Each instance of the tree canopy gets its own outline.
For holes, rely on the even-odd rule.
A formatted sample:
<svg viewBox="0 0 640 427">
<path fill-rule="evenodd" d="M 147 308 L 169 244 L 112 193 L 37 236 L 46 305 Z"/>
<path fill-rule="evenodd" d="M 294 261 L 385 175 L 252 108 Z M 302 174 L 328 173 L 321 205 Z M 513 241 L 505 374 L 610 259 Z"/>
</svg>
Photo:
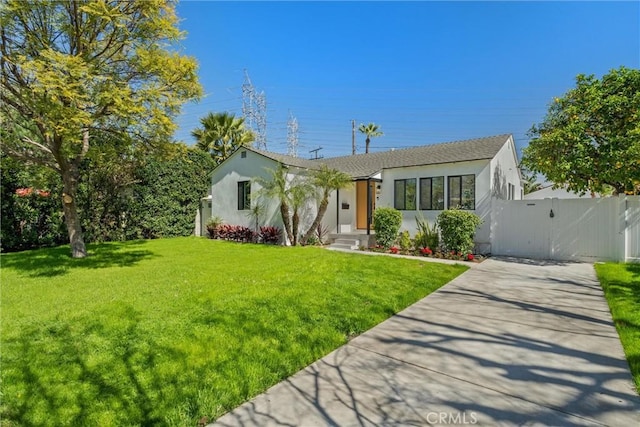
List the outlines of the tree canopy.
<svg viewBox="0 0 640 427">
<path fill-rule="evenodd" d="M 244 127 L 244 118 L 237 118 L 232 114 L 225 112 L 221 113 L 210 113 L 200 119 L 202 127 L 197 128 L 192 131 L 192 135 L 197 141 L 196 146 L 202 150 L 210 153 L 216 164 L 219 164 L 232 154 L 235 150 L 241 146 L 249 144 L 255 140 L 255 135 L 249 130 Z"/>
<path fill-rule="evenodd" d="M 617 193 L 640 193 L 640 70 L 619 67 L 598 79 L 593 75 L 577 75 L 576 87 L 568 91 L 563 97 L 554 99 L 542 123 L 533 126 L 529 132 L 530 140 L 529 146 L 524 149 L 522 163 L 531 172 L 542 174 L 556 186 L 566 186 L 569 190 L 579 193 L 606 193 L 609 185 Z"/>
<path fill-rule="evenodd" d="M 74 257 L 84 257 L 86 252 L 75 200 L 82 162 L 90 151 L 105 148 L 92 143 L 98 134 L 118 135 L 117 151 L 128 152 L 134 144 L 154 148 L 170 139 L 175 129 L 174 118 L 185 101 L 197 98 L 201 91 L 197 78 L 195 60 L 179 53 L 176 43 L 184 34 L 179 30 L 174 1 L 168 0 L 136 0 L 124 2 L 115 0 L 57 0 L 42 2 L 7 0 L 0 7 L 0 78 L 2 88 L 0 110 L 3 122 L 3 151 L 15 158 L 45 166 L 59 173 L 62 183 L 62 196 L 64 215 Z"/>
</svg>

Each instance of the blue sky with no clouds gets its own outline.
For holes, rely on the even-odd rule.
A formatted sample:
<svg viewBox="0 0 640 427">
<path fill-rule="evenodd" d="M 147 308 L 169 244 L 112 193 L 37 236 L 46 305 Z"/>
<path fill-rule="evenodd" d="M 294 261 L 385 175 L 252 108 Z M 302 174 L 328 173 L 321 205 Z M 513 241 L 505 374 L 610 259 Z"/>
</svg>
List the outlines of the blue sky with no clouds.
<svg viewBox="0 0 640 427">
<path fill-rule="evenodd" d="M 622 65 L 640 69 L 640 2 L 255 2 L 181 1 L 177 9 L 188 37 L 182 42 L 185 53 L 198 59 L 205 95 L 199 103 L 185 105 L 175 137 L 192 145 L 191 131 L 199 125 L 199 118 L 211 111 L 242 113 L 242 85 L 246 68 L 256 89 L 265 93 L 267 102 L 267 149 L 286 153 L 287 121 L 291 113 L 298 121 L 299 157 L 310 157 L 309 150 L 320 147 L 324 157 L 351 154 L 351 119 L 359 123 L 376 122 L 386 134 L 372 141 L 371 148 L 375 151 L 508 133 L 512 133 L 520 150 L 528 141 L 526 134 L 531 125 L 542 120 L 549 102 L 573 87 L 577 73 L 601 75 Z M 358 152 L 364 152 L 364 136 L 357 135 Z"/>
</svg>

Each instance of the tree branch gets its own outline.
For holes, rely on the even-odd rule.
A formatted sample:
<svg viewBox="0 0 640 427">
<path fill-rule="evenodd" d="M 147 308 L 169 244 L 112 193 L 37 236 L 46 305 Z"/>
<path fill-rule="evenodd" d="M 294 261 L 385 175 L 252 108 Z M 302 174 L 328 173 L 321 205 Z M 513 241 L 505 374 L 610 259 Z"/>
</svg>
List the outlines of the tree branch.
<svg viewBox="0 0 640 427">
<path fill-rule="evenodd" d="M 35 146 L 41 150 L 49 154 L 53 154 L 51 150 L 47 147 L 35 141 L 30 138 L 25 136 L 24 138 L 23 136 L 23 141 Z"/>
<path fill-rule="evenodd" d="M 4 146 L 3 149 L 9 156 L 22 161 L 30 162 L 44 166 L 49 168 L 59 173 L 62 172 L 61 171 L 58 165 L 52 161 L 35 155 L 31 152 L 27 151 L 19 151 L 14 149 L 10 147 Z"/>
</svg>

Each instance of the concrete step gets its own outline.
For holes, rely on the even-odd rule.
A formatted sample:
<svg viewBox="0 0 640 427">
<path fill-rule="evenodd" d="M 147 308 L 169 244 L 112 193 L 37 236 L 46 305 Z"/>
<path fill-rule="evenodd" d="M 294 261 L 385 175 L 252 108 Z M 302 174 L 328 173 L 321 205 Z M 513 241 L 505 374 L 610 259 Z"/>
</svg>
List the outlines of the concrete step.
<svg viewBox="0 0 640 427">
<path fill-rule="evenodd" d="M 337 243 L 333 243 L 327 248 L 332 249 L 351 250 L 357 249 L 358 247 L 358 245 L 343 244 Z"/>
<path fill-rule="evenodd" d="M 339 238 L 335 240 L 334 243 L 346 245 L 353 245 L 358 246 L 360 245 L 360 241 L 359 239 L 343 238 Z"/>
</svg>

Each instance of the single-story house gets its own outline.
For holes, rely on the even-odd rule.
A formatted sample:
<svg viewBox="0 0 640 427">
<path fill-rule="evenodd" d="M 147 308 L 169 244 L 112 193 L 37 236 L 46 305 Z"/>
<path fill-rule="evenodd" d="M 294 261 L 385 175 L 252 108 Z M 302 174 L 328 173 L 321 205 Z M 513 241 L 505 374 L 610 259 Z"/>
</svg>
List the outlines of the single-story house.
<svg viewBox="0 0 640 427">
<path fill-rule="evenodd" d="M 349 174 L 354 182 L 353 187 L 333 192 L 323 224 L 331 234 L 350 233 L 372 234 L 372 215 L 377 207 L 386 206 L 400 210 L 403 215 L 402 230 L 408 230 L 413 235 L 416 231 L 416 216 L 420 215 L 433 224 L 441 210 L 456 207 L 473 211 L 483 219 L 483 224 L 476 233 L 476 250 L 483 253 L 490 252 L 491 198 L 510 200 L 522 199 L 522 186 L 516 151 L 512 135 L 507 134 L 496 136 L 421 146 L 403 149 L 312 160 L 298 158 L 248 147 L 240 148 L 213 170 L 211 177 L 211 190 L 209 198 L 203 200 L 203 209 L 200 217 L 203 225 L 213 215 L 222 218 L 225 223 L 253 227 L 253 220 L 249 212 L 251 197 L 259 192 L 259 185 L 254 179 L 258 177 L 269 179 L 269 169 L 276 169 L 279 163 L 287 167 L 290 178 L 317 168 L 322 164 Z M 265 202 L 266 209 L 259 224 L 282 226 L 277 199 Z M 311 204 L 301 220 L 308 227 L 315 215 L 315 205 Z M 201 227 L 201 235 L 206 233 L 205 227 Z"/>
</svg>

